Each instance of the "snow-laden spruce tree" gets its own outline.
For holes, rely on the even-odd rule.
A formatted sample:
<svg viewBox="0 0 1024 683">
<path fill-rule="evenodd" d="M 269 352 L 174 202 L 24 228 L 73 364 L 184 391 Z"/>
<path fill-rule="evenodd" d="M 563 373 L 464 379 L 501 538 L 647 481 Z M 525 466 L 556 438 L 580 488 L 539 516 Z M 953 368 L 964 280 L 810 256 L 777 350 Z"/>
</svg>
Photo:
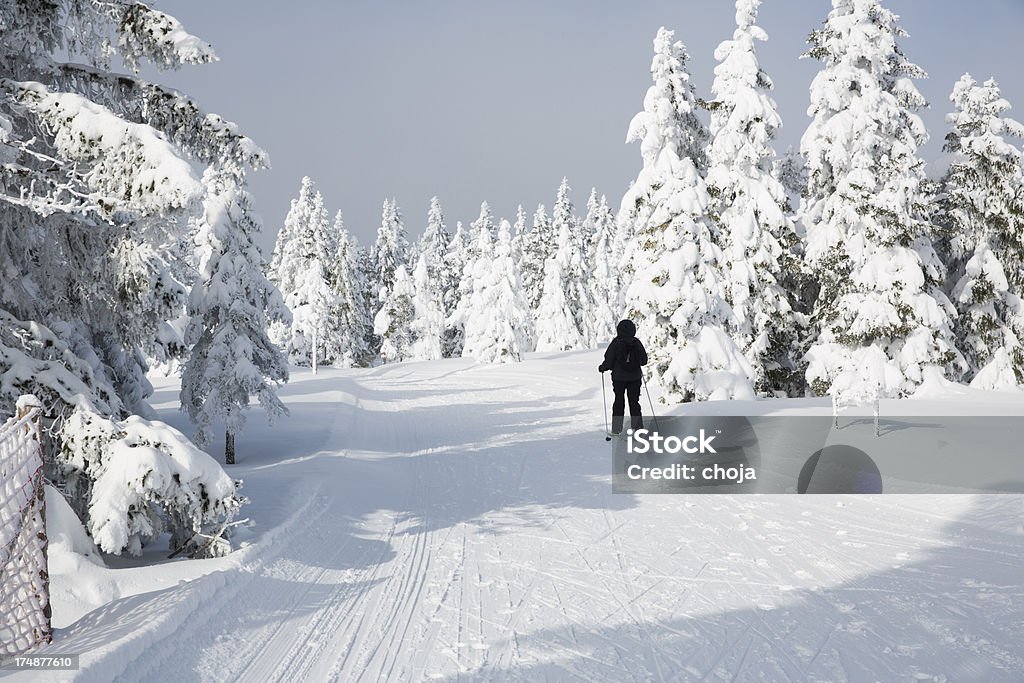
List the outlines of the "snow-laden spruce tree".
<svg viewBox="0 0 1024 683">
<path fill-rule="evenodd" d="M 417 261 L 413 276 L 412 317 L 409 328 L 412 341 L 409 358 L 413 360 L 435 360 L 442 358 L 442 343 L 445 316 L 443 311 L 441 293 L 435 281 L 431 279 L 426 254 L 422 252 Z"/>
<path fill-rule="evenodd" d="M 621 307 L 620 298 L 620 288 L 614 242 L 616 230 L 615 219 L 604 195 L 598 199 L 596 189 L 592 189 L 587 205 L 587 214 L 583 222 L 587 239 L 588 251 L 586 261 L 588 265 L 589 277 L 585 280 L 588 288 L 587 314 L 584 320 L 586 346 L 593 348 L 605 343 L 613 336 Z"/>
<path fill-rule="evenodd" d="M 183 434 L 155 420 L 146 400 L 153 390 L 146 378 L 147 359 L 163 361 L 184 357 L 188 350 L 168 322 L 183 313 L 187 292 L 173 274 L 187 270 L 192 255 L 170 245 L 187 241 L 190 222 L 200 219 L 207 190 L 194 170 L 223 165 L 246 171 L 265 167 L 265 154 L 230 123 L 205 111 L 183 94 L 136 77 L 143 61 L 163 70 L 215 60 L 211 46 L 187 32 L 175 18 L 141 3 L 115 0 L 99 3 L 58 1 L 0 3 L 0 323 L 0 413 L 10 415 L 20 393 L 33 393 L 42 400 L 53 448 L 48 476 L 63 486 L 94 540 L 106 553 L 139 552 L 143 544 L 170 530 L 173 547 L 212 555 L 228 549 L 220 534 L 241 503 L 235 483 L 211 457 L 195 448 Z M 112 73 L 111 62 L 119 56 L 129 73 Z"/>
<path fill-rule="evenodd" d="M 1021 151 L 1007 138 L 1024 138 L 1024 126 L 1004 114 L 1010 107 L 993 79 L 980 85 L 967 73 L 956 84 L 950 97 L 956 109 L 947 119 L 954 126 L 946 137 L 945 150 L 956 155 L 943 179 L 940 215 L 949 235 L 951 270 L 957 277 L 952 293 L 960 314 L 955 329 L 959 347 L 967 359 L 972 386 L 988 389 L 1004 388 L 1024 382 L 1024 182 Z"/>
<path fill-rule="evenodd" d="M 791 392 L 801 386 L 797 374 L 800 353 L 797 329 L 800 318 L 795 314 L 790 295 L 783 285 L 783 276 L 796 270 L 799 264 L 793 250 L 798 238 L 790 216 L 787 192 L 771 171 L 775 154 L 771 143 L 782 122 L 771 95 L 772 81 L 759 65 L 754 42 L 768 37 L 756 23 L 761 0 L 736 0 L 736 29 L 731 40 L 722 41 L 715 53 L 717 64 L 712 91 L 715 97 L 710 103 L 712 141 L 708 151 L 709 169 L 706 178 L 723 251 L 722 269 L 726 298 L 734 314 L 727 329 L 744 352 L 754 371 L 755 388 L 761 393 Z"/>
<path fill-rule="evenodd" d="M 442 343 L 442 353 L 444 358 L 461 357 L 464 336 L 461 323 L 453 316 L 462 297 L 461 285 L 469 254 L 465 232 L 460 220 L 456 224 L 456 229 L 448 243 L 441 272 L 439 285 L 441 289 L 443 308 L 446 317 Z"/>
<path fill-rule="evenodd" d="M 921 189 L 923 163 L 916 152 L 928 135 L 915 111 L 926 104 L 911 80 L 925 74 L 902 55 L 896 39 L 904 34 L 895 15 L 875 0 L 836 0 L 823 28 L 811 33 L 809 55 L 825 64 L 812 83 L 809 113 L 814 119 L 802 138 L 801 150 L 807 161 L 808 189 L 799 213 L 806 230 L 806 260 L 820 288 L 811 321 L 819 328 L 808 354 L 807 380 L 815 394 L 823 394 L 835 383 L 849 394 L 905 395 L 914 391 L 932 367 L 958 378 L 962 361 L 954 345 L 951 325 L 955 310 L 941 289 L 945 269 L 933 247 Z M 889 380 L 883 387 L 864 369 L 878 357 L 872 346 L 883 351 L 893 371 L 883 374 L 902 377 L 895 392 Z"/>
<path fill-rule="evenodd" d="M 522 263 L 525 244 L 528 238 L 527 217 L 522 205 L 517 205 L 516 218 L 512 227 L 512 250 L 511 254 L 514 261 L 518 264 Z"/>
<path fill-rule="evenodd" d="M 643 168 L 625 196 L 619 214 L 620 220 L 631 220 L 630 281 L 625 292 L 627 315 L 637 323 L 638 333 L 649 351 L 651 372 L 663 388 L 662 400 L 668 402 L 753 397 L 753 372 L 742 351 L 727 333 L 726 326 L 731 323 L 731 312 L 725 298 L 720 266 L 722 257 L 710 212 L 710 197 L 699 169 L 704 157 L 705 129 L 695 114 L 696 100 L 686 68 L 687 57 L 683 43 L 673 41 L 674 34 L 662 27 L 654 40 L 655 54 L 651 69 L 654 82 L 645 96 L 644 109 L 631 121 L 627 141 L 640 140 Z"/>
<path fill-rule="evenodd" d="M 545 266 L 548 259 L 554 253 L 555 243 L 551 221 L 543 204 L 539 204 L 533 216 L 531 230 L 526 233 L 522 241 L 520 268 L 522 284 L 528 304 L 531 310 L 536 310 L 539 305 L 543 289 Z"/>
<path fill-rule="evenodd" d="M 309 365 L 315 375 L 319 364 L 325 361 L 333 362 L 333 358 L 324 358 L 325 347 L 335 348 L 336 340 L 335 320 L 331 314 L 337 303 L 332 287 L 328 282 L 326 269 L 318 257 L 306 260 L 306 269 L 297 274 L 294 283 L 295 289 L 285 295 L 285 303 L 292 314 L 291 332 L 287 344 L 287 350 L 290 361 L 298 365 Z"/>
<path fill-rule="evenodd" d="M 293 255 L 295 251 L 301 250 L 300 243 L 307 241 L 308 225 L 316 220 L 327 220 L 327 213 L 322 199 L 319 211 L 325 212 L 320 216 L 312 215 L 318 210 L 313 205 L 313 199 L 316 195 L 316 185 L 309 176 L 305 175 L 299 185 L 299 196 L 293 199 L 284 223 L 278 231 L 278 238 L 274 242 L 270 265 L 267 270 L 271 281 L 283 291 L 290 291 L 291 279 L 294 275 L 294 268 L 299 264 Z"/>
<path fill-rule="evenodd" d="M 429 277 L 431 282 L 439 283 L 450 238 L 446 227 L 444 214 L 439 200 L 436 196 L 431 199 L 428 214 L 427 225 L 419 241 L 417 252 L 417 261 L 420 256 L 426 256 L 426 263 Z"/>
<path fill-rule="evenodd" d="M 516 273 L 517 281 L 522 297 L 523 304 L 528 314 L 523 324 L 522 351 L 531 351 L 535 347 L 533 320 L 526 288 L 523 284 L 522 269 L 524 265 L 525 248 L 529 241 L 530 233 L 527 227 L 527 215 L 522 206 L 518 204 L 515 221 L 512 226 L 510 250 L 510 256 Z"/>
<path fill-rule="evenodd" d="M 222 421 L 225 431 L 224 461 L 231 465 L 235 459 L 234 436 L 242 431 L 251 396 L 255 396 L 271 420 L 288 412 L 276 394 L 276 382 L 287 381 L 288 373 L 282 354 L 267 334 L 269 320 L 278 320 L 287 324 L 290 315 L 278 291 L 267 279 L 263 271 L 263 258 L 253 240 L 261 227 L 252 213 L 250 196 L 241 184 L 243 179 L 231 171 L 210 169 L 205 173 L 204 184 L 208 187 L 201 226 L 195 237 L 199 264 L 199 276 L 189 295 L 188 306 L 189 319 L 184 341 L 193 349 L 182 370 L 181 405 L 197 428 L 196 443 L 203 447 L 211 442 L 213 422 Z"/>
<path fill-rule="evenodd" d="M 380 340 L 380 357 L 383 364 L 405 361 L 411 358 L 412 346 L 411 324 L 413 317 L 413 308 L 414 286 L 403 263 L 394 270 L 394 282 L 390 288 L 382 287 L 379 296 L 381 306 L 374 319 L 374 333 Z"/>
<path fill-rule="evenodd" d="M 393 292 L 397 268 L 407 263 L 409 247 L 401 214 L 394 199 L 387 199 L 383 202 L 381 223 L 372 252 L 372 270 L 367 279 L 369 285 L 369 310 L 379 312 L 386 303 L 380 297 L 380 293 L 384 291 Z M 382 341 L 376 332 L 372 339 L 372 350 L 379 354 Z"/>
<path fill-rule="evenodd" d="M 575 207 L 569 196 L 571 190 L 567 178 L 563 178 L 558 189 L 552 213 L 551 234 L 557 239 L 553 247 L 547 247 L 546 251 L 551 254 L 559 251 L 562 267 L 562 274 L 567 304 L 573 313 L 576 328 L 582 341 L 580 346 L 588 346 L 592 328 L 589 284 L 590 274 L 588 269 L 585 230 L 581 222 L 575 214 Z"/>
<path fill-rule="evenodd" d="M 368 339 L 373 330 L 366 306 L 367 298 L 367 284 L 360 259 L 361 253 L 355 238 L 336 220 L 336 229 L 338 248 L 332 269 L 335 274 L 332 289 L 334 304 L 328 315 L 336 334 L 330 341 L 332 345 L 329 351 L 335 365 L 339 367 L 364 367 L 370 365 L 373 359 Z"/>
<path fill-rule="evenodd" d="M 333 235 L 322 195 L 316 190 L 314 182 L 307 176 L 302 179 L 299 196 L 293 200 L 284 224 L 278 235 L 270 277 L 280 290 L 286 304 L 293 314 L 289 325 L 276 324 L 272 326 L 272 338 L 286 349 L 289 360 L 296 365 L 315 366 L 320 362 L 333 362 L 338 330 L 329 312 L 335 304 L 332 288 L 338 241 Z"/>
<path fill-rule="evenodd" d="M 584 347 L 585 341 L 577 324 L 577 315 L 580 305 L 579 300 L 571 300 L 569 292 L 575 293 L 574 283 L 577 279 L 580 266 L 579 250 L 574 243 L 570 225 L 562 221 L 558 235 L 556 252 L 546 261 L 541 299 L 534 315 L 534 337 L 536 341 L 536 350 L 542 352 L 572 350 Z"/>
<path fill-rule="evenodd" d="M 494 218 L 488 202 L 483 200 L 480 207 L 480 212 L 478 218 L 474 221 L 470 223 L 467 239 L 467 246 L 471 257 L 474 258 L 478 255 L 477 247 L 485 243 L 482 239 L 481 234 L 487 233 L 487 243 L 493 244 L 495 233 L 495 227 Z"/>
<path fill-rule="evenodd" d="M 386 199 L 383 204 L 381 221 L 373 251 L 373 265 L 376 278 L 374 284 L 378 287 L 393 290 L 397 268 L 406 265 L 409 246 L 401 214 L 394 199 Z"/>
<path fill-rule="evenodd" d="M 516 265 L 512 257 L 512 242 L 511 227 L 507 220 L 501 220 L 495 242 L 490 244 L 490 234 L 480 232 L 477 258 L 472 267 L 473 289 L 460 313 L 465 332 L 463 357 L 471 357 L 481 362 L 498 363 L 519 361 L 529 342 L 529 313 L 520 285 Z"/>
</svg>

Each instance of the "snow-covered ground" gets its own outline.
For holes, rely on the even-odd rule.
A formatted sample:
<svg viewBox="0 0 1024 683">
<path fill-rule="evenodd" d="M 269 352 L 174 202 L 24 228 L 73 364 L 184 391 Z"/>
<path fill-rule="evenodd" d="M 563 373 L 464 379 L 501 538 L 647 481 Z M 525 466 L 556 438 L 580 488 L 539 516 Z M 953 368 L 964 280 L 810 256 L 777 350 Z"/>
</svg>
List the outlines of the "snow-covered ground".
<svg viewBox="0 0 1024 683">
<path fill-rule="evenodd" d="M 609 448 L 604 441 L 598 352 L 532 354 L 524 363 L 487 367 L 463 360 L 401 364 L 366 370 L 296 371 L 282 394 L 292 414 L 269 428 L 257 412 L 238 441 L 239 463 L 229 471 L 244 480 L 251 524 L 239 530 L 237 552 L 217 560 L 171 560 L 148 566 L 107 558 L 107 569 L 65 551 L 73 542 L 56 542 L 53 563 L 56 642 L 48 651 L 83 655 L 79 680 L 216 681 L 526 680 L 1017 681 L 1024 679 L 1024 497 L 1007 495 L 829 496 L 612 495 Z M 968 400 L 980 412 L 1024 411 L 1024 397 L 940 390 L 925 404 L 883 405 L 883 414 L 960 413 Z M 177 409 L 176 381 L 157 378 L 156 408 L 171 424 L 189 429 Z M 750 411 L 828 412 L 827 401 L 788 401 L 747 407 Z M 143 559 L 162 557 L 158 548 Z"/>
</svg>

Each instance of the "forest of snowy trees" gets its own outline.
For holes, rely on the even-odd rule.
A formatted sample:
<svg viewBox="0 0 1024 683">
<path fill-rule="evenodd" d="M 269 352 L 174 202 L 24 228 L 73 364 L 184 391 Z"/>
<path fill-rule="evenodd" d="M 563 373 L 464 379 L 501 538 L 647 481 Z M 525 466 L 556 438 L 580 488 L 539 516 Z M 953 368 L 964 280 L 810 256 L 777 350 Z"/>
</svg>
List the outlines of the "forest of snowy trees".
<svg viewBox="0 0 1024 683">
<path fill-rule="evenodd" d="M 772 80 L 760 66 L 755 47 L 768 36 L 756 23 L 760 0 L 737 0 L 735 34 L 718 46 L 711 93 L 704 98 L 691 80 L 685 46 L 663 27 L 654 39 L 653 82 L 628 130 L 627 142 L 639 142 L 643 167 L 615 210 L 593 189 L 582 213 L 573 206 L 567 179 L 558 188 L 550 212 L 540 204 L 529 222 L 522 206 L 512 221 L 495 218 L 486 202 L 468 229 L 449 230 L 438 198 L 432 199 L 419 240 L 409 244 L 405 219 L 393 199 L 385 201 L 375 245 L 360 248 L 338 218 L 330 225 L 321 195 L 306 177 L 278 237 L 270 274 L 292 308 L 294 322 L 275 331 L 294 363 L 354 366 L 465 355 L 486 362 L 516 361 L 525 352 L 594 348 L 608 341 L 617 318 L 632 317 L 652 354 L 651 370 L 669 401 L 833 393 L 846 401 L 911 395 L 929 376 L 991 389 L 1015 386 L 1024 379 L 1020 288 L 1024 273 L 1020 125 L 1005 116 L 1008 105 L 991 79 L 981 86 L 967 74 L 955 85 L 945 149 L 955 157 L 946 175 L 929 181 L 917 150 L 929 136 L 916 112 L 926 105 L 912 82 L 925 74 L 898 50 L 903 30 L 878 0 L 837 0 L 823 27 L 811 34 L 808 56 L 823 64 L 811 87 L 810 121 L 798 154 L 778 156 L 772 142 L 783 121 L 771 96 Z"/>
<path fill-rule="evenodd" d="M 655 34 L 650 86 L 625 138 L 639 144 L 641 169 L 617 203 L 592 189 L 584 207 L 573 206 L 568 179 L 553 191 L 553 203 L 498 218 L 484 201 L 475 220 L 451 224 L 437 197 L 414 219 L 387 198 L 374 244 L 360 245 L 309 177 L 303 179 L 267 264 L 254 241 L 260 230 L 246 176 L 268 164 L 265 154 L 233 124 L 204 111 L 189 97 L 138 78 L 143 61 L 165 70 L 215 60 L 213 50 L 167 14 L 129 0 L 0 3 L 0 411 L 10 415 L 18 396 L 32 392 L 46 406 L 51 472 L 104 552 L 139 552 L 144 543 L 170 530 L 174 549 L 223 553 L 222 534 L 242 502 L 236 483 L 205 451 L 222 425 L 227 463 L 253 396 L 271 418 L 286 413 L 275 388 L 288 377 L 288 365 L 351 367 L 462 356 L 489 363 L 518 361 L 524 353 L 596 348 L 608 342 L 618 318 L 632 317 L 651 355 L 649 369 L 666 402 L 831 394 L 846 401 L 912 395 L 924 382 L 966 382 L 983 389 L 1012 389 L 1024 381 L 1024 182 L 1020 144 L 1024 127 L 1009 117 L 997 83 L 964 75 L 953 87 L 945 143 L 951 165 L 932 176 L 918 151 L 929 135 L 917 113 L 926 104 L 913 83 L 925 73 L 898 48 L 904 31 L 880 0 L 835 0 L 825 23 L 811 34 L 806 56 L 822 65 L 810 88 L 809 122 L 798 152 L 779 156 L 772 143 L 782 123 L 756 49 L 768 37 L 756 22 L 760 0 L 737 0 L 735 32 L 717 48 L 715 73 L 692 79 L 685 47 L 664 27 Z M 155 363 L 181 368 L 181 406 L 196 426 L 194 441 L 154 418 L 146 372 Z M 112 71 L 118 55 L 130 74 Z"/>
</svg>

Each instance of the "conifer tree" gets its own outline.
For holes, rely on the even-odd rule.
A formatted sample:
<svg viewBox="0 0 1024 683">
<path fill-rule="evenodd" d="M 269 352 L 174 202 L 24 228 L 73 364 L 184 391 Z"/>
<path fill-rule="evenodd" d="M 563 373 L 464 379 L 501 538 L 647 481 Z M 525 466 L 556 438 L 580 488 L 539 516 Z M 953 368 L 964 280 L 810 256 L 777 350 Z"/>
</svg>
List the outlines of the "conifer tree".
<svg viewBox="0 0 1024 683">
<path fill-rule="evenodd" d="M 493 249 L 490 244 L 480 244 L 476 261 L 473 267 L 473 290 L 462 312 L 465 335 L 464 356 L 490 363 L 519 361 L 527 349 L 529 316 L 512 253 L 511 227 L 507 220 L 501 220 Z M 481 233 L 481 241 L 489 241 L 489 235 Z"/>
<path fill-rule="evenodd" d="M 320 362 L 334 360 L 324 354 L 325 348 L 333 348 L 337 331 L 329 314 L 330 309 L 334 304 L 330 281 L 336 257 L 336 239 L 332 237 L 322 195 L 309 177 L 304 177 L 298 198 L 293 201 L 284 225 L 279 233 L 275 250 L 276 268 L 271 275 L 283 295 L 285 303 L 293 313 L 290 326 L 275 324 L 272 329 L 274 341 L 285 347 L 290 361 L 299 365 L 314 366 Z"/>
<path fill-rule="evenodd" d="M 567 178 L 563 178 L 558 189 L 552 215 L 551 233 L 557 238 L 554 249 L 558 252 L 561 263 L 565 298 L 569 307 L 573 314 L 574 323 L 581 341 L 579 346 L 586 346 L 588 342 L 588 331 L 592 326 L 589 319 L 591 299 L 588 284 L 589 275 L 586 260 L 586 242 L 581 224 L 575 214 L 575 208 L 569 196 L 571 190 Z"/>
<path fill-rule="evenodd" d="M 577 319 L 578 303 L 571 301 L 567 295 L 567 291 L 572 291 L 571 283 L 575 278 L 575 269 L 579 264 L 578 251 L 573 243 L 568 223 L 562 221 L 558 235 L 557 251 L 545 262 L 544 280 L 541 299 L 535 315 L 535 328 L 536 350 L 541 352 L 571 350 L 582 348 L 585 341 L 578 326 Z"/>
<path fill-rule="evenodd" d="M 373 264 L 376 277 L 376 283 L 379 287 L 393 290 L 396 270 L 400 266 L 405 265 L 408 254 L 408 242 L 401 214 L 394 199 L 388 199 L 383 202 L 381 224 L 378 231 L 373 253 Z"/>
<path fill-rule="evenodd" d="M 381 340 L 380 353 L 381 362 L 385 364 L 399 362 L 411 358 L 412 346 L 411 326 L 413 314 L 413 304 L 414 290 L 412 282 L 407 273 L 405 265 L 401 263 L 394 271 L 394 280 L 391 287 L 383 287 L 380 291 L 381 306 L 374 319 L 374 334 Z"/>
<path fill-rule="evenodd" d="M 365 366 L 373 362 L 368 341 L 372 328 L 366 305 L 366 292 L 367 286 L 360 258 L 360 250 L 353 236 L 341 226 L 337 234 L 338 249 L 334 264 L 335 275 L 333 285 L 334 305 L 329 316 L 336 331 L 331 351 L 335 366 L 344 367 Z"/>
<path fill-rule="evenodd" d="M 412 341 L 409 358 L 416 360 L 434 360 L 442 358 L 442 341 L 445 317 L 442 308 L 441 292 L 430 276 L 426 254 L 422 252 L 417 261 L 413 276 L 412 319 L 410 323 L 410 334 Z"/>
<path fill-rule="evenodd" d="M 710 197 L 700 171 L 707 135 L 695 112 L 697 102 L 686 68 L 687 57 L 683 43 L 673 41 L 674 34 L 662 27 L 654 40 L 655 54 L 651 70 L 654 83 L 648 90 L 642 111 L 632 120 L 627 141 L 640 140 L 644 166 L 622 203 L 618 218 L 631 221 L 630 280 L 626 293 L 627 315 L 637 323 L 638 333 L 650 351 L 650 370 L 662 386 L 664 402 L 679 402 L 716 398 L 751 398 L 752 368 L 726 330 L 732 316 L 725 299 L 720 267 L 722 257 L 710 212 Z"/>
<path fill-rule="evenodd" d="M 488 243 L 493 243 L 495 232 L 495 227 L 493 215 L 487 201 L 481 202 L 480 212 L 478 218 L 470 224 L 467 244 L 471 256 L 475 257 L 477 254 L 476 250 L 478 246 L 483 244 L 481 233 L 487 233 Z"/>
<path fill-rule="evenodd" d="M 404 266 L 407 261 L 409 247 L 401 215 L 394 199 L 386 199 L 383 204 L 381 224 L 378 230 L 376 241 L 372 253 L 372 274 L 366 279 L 370 287 L 368 302 L 369 310 L 378 312 L 388 305 L 384 297 L 384 291 L 392 295 L 395 291 L 395 274 L 399 266 Z M 382 340 L 375 331 L 372 341 L 372 351 L 381 353 Z"/>
<path fill-rule="evenodd" d="M 801 151 L 807 161 L 808 189 L 799 214 L 807 232 L 806 259 L 820 288 L 812 317 L 818 332 L 808 354 L 807 379 L 814 393 L 822 394 L 835 384 L 834 399 L 842 391 L 859 397 L 910 394 L 922 382 L 931 369 L 959 377 L 962 360 L 954 345 L 951 324 L 955 311 L 941 288 L 945 269 L 935 251 L 921 186 L 923 165 L 916 152 L 928 135 L 915 111 L 927 104 L 912 82 L 925 73 L 905 58 L 896 41 L 903 33 L 896 16 L 874 0 L 833 0 L 833 8 L 823 28 L 811 33 L 809 56 L 825 63 L 811 85 L 811 124 L 802 138 Z"/>
<path fill-rule="evenodd" d="M 450 239 L 446 226 L 444 214 L 439 200 L 436 196 L 431 199 L 428 215 L 427 226 L 419 242 L 417 257 L 426 255 L 426 261 L 428 276 L 431 282 L 439 283 L 441 279 L 440 275 L 443 268 L 445 256 Z"/>
<path fill-rule="evenodd" d="M 448 244 L 441 275 L 442 301 L 445 314 L 445 327 L 443 335 L 442 348 L 443 357 L 461 357 L 464 337 L 462 325 L 455 314 L 464 293 L 461 288 L 463 279 L 463 275 L 469 256 L 465 233 L 461 222 L 457 222 L 455 231 Z"/>
<path fill-rule="evenodd" d="M 712 141 L 709 150 L 708 188 L 712 198 L 712 213 L 717 223 L 724 259 L 722 266 L 726 297 L 734 314 L 727 329 L 744 352 L 754 371 L 755 388 L 762 393 L 791 392 L 801 384 L 797 379 L 799 352 L 796 315 L 789 295 L 783 285 L 783 276 L 799 267 L 794 250 L 798 237 L 788 213 L 789 204 L 785 189 L 772 174 L 773 149 L 771 143 L 783 122 L 769 93 L 773 83 L 759 65 L 754 42 L 768 37 L 756 23 L 760 0 L 736 0 L 736 28 L 732 39 L 721 43 L 714 54 L 719 63 L 715 70 L 714 99 L 710 104 Z"/>
<path fill-rule="evenodd" d="M 619 297 L 620 291 L 614 246 L 616 228 L 614 217 L 603 194 L 598 201 L 596 189 L 592 189 L 587 205 L 588 209 L 584 222 L 588 236 L 588 255 L 587 259 L 589 275 L 586 281 L 589 291 L 585 329 L 585 339 L 588 347 L 595 347 L 607 341 L 613 335 L 620 306 Z"/>
<path fill-rule="evenodd" d="M 195 237 L 199 259 L 199 278 L 191 290 L 188 306 L 189 320 L 184 340 L 193 349 L 182 371 L 181 405 L 197 428 L 196 441 L 201 447 L 210 443 L 213 420 L 222 420 L 225 427 L 225 462 L 232 465 L 235 458 L 234 439 L 245 425 L 245 414 L 251 396 L 255 395 L 271 420 L 288 412 L 276 394 L 276 383 L 288 380 L 288 371 L 281 353 L 267 336 L 268 318 L 288 323 L 289 313 L 278 291 L 263 274 L 263 258 L 252 239 L 261 229 L 251 210 L 251 198 L 242 185 L 242 177 L 228 171 L 211 169 L 204 174 L 204 183 L 208 189 L 201 226 Z"/>
<path fill-rule="evenodd" d="M 973 386 L 988 389 L 1001 389 L 1024 382 L 1024 182 L 1021 150 L 1006 138 L 1024 138 L 1024 126 L 1004 114 L 1011 107 L 1001 94 L 998 84 L 991 79 L 980 85 L 967 73 L 956 84 L 950 98 L 956 109 L 948 118 L 953 127 L 946 137 L 945 150 L 956 156 L 943 179 L 939 216 L 950 236 L 948 249 L 954 276 L 953 299 L 960 312 L 955 329 L 960 349 L 966 357 Z"/>
<path fill-rule="evenodd" d="M 522 284 L 529 307 L 534 311 L 538 308 L 543 288 L 545 266 L 547 259 L 554 253 L 554 241 L 552 235 L 551 221 L 543 204 L 539 204 L 533 216 L 532 228 L 525 236 L 523 240 L 521 262 Z"/>
</svg>

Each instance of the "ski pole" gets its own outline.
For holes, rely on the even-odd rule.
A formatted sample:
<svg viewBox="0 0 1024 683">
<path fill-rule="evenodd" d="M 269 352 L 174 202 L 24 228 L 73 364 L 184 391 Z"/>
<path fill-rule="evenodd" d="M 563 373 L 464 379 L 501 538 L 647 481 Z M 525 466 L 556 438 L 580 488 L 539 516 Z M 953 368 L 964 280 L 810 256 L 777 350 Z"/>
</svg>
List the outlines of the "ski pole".
<svg viewBox="0 0 1024 683">
<path fill-rule="evenodd" d="M 604 381 L 604 374 L 602 371 L 601 376 L 602 394 L 604 410 L 603 411 L 605 427 L 605 440 L 606 442 L 611 440 L 611 436 L 609 436 L 608 418 L 608 414 L 606 394 L 606 384 Z"/>
<path fill-rule="evenodd" d="M 645 373 L 642 373 L 643 384 L 649 403 L 651 410 L 651 416 L 654 423 L 655 430 L 657 433 L 658 427 L 657 420 L 646 379 Z"/>
</svg>

